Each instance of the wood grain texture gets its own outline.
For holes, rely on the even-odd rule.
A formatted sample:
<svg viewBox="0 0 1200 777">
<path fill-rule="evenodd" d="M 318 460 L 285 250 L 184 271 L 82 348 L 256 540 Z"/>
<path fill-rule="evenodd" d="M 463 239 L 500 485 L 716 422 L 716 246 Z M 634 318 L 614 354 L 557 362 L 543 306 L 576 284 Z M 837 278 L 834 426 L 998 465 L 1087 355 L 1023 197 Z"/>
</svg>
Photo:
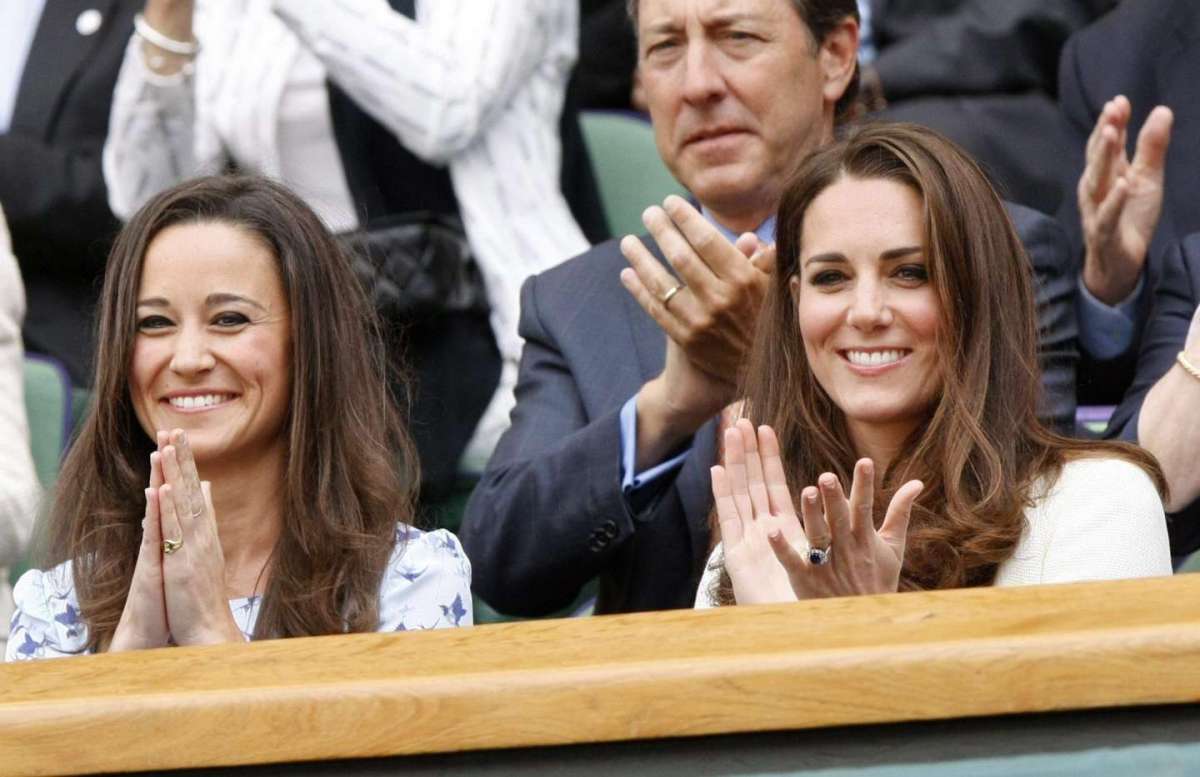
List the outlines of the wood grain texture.
<svg viewBox="0 0 1200 777">
<path fill-rule="evenodd" d="M 0 761 L 6 774 L 84 773 L 312 760 L 790 729 L 1057 710 L 1200 701 L 1200 574 L 1150 580 L 1002 589 L 982 589 L 827 600 L 788 605 L 515 623 L 446 631 L 356 635 L 82 657 L 0 667 Z"/>
</svg>

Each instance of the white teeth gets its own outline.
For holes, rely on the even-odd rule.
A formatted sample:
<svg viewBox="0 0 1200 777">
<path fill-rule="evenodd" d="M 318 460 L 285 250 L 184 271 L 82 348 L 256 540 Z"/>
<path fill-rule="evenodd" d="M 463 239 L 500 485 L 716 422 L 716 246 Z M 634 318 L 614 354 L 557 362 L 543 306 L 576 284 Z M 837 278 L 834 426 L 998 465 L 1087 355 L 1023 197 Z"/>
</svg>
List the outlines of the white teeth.
<svg viewBox="0 0 1200 777">
<path fill-rule="evenodd" d="M 192 409 L 213 406 L 229 400 L 231 396 L 226 394 L 211 394 L 209 395 L 173 397 L 168 400 L 172 406 L 182 409 Z"/>
<path fill-rule="evenodd" d="M 845 352 L 847 359 L 853 364 L 861 366 L 878 366 L 893 363 L 903 358 L 906 352 L 901 350 L 869 351 L 860 351 L 850 350 Z"/>
</svg>

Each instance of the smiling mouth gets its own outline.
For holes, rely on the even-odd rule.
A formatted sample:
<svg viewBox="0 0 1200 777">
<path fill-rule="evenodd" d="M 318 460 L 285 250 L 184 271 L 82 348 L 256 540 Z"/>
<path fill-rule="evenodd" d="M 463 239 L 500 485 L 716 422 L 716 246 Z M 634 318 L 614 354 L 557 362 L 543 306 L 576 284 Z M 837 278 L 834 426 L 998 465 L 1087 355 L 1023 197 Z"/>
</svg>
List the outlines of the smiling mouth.
<svg viewBox="0 0 1200 777">
<path fill-rule="evenodd" d="M 235 395 L 224 393 L 215 393 L 211 394 L 170 397 L 165 400 L 174 410 L 204 410 L 219 406 L 232 401 Z"/>
<path fill-rule="evenodd" d="M 838 352 L 844 360 L 857 367 L 886 367 L 900 362 L 911 353 L 911 349 L 896 349 L 864 350 L 846 349 Z"/>
</svg>

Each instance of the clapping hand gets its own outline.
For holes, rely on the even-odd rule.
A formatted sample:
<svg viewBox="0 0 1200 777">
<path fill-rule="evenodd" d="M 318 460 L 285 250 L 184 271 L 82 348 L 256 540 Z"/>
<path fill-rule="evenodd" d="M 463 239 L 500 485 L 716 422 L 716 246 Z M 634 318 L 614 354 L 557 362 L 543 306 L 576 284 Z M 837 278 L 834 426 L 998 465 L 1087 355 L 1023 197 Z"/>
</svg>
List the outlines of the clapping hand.
<svg viewBox="0 0 1200 777">
<path fill-rule="evenodd" d="M 818 487 L 806 487 L 801 494 L 803 529 L 788 488 L 777 439 L 771 427 L 762 426 L 756 431 L 744 418 L 725 433 L 725 465 L 712 468 L 713 491 L 719 519 L 725 564 L 739 605 L 821 597 L 893 592 L 898 588 L 911 509 L 924 486 L 918 481 L 909 481 L 894 494 L 881 527 L 876 531 L 873 520 L 874 464 L 867 458 L 856 463 L 850 497 L 846 497 L 838 478 L 829 472 L 818 478 Z"/>
<path fill-rule="evenodd" d="M 1085 169 L 1079 181 L 1077 192 L 1085 245 L 1083 280 L 1089 291 L 1107 305 L 1115 305 L 1132 293 L 1140 277 L 1161 211 L 1165 163 L 1173 118 L 1171 110 L 1161 105 L 1151 111 L 1139 133 L 1133 160 L 1126 157 L 1127 130 L 1132 108 L 1127 98 L 1119 95 L 1105 104 L 1087 143 Z"/>
</svg>

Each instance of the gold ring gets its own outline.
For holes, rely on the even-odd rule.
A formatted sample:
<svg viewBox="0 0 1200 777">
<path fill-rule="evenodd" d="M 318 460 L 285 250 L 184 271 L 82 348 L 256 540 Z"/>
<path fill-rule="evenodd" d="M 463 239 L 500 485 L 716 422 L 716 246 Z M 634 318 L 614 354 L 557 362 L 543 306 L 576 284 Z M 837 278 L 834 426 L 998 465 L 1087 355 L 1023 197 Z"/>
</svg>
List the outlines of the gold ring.
<svg viewBox="0 0 1200 777">
<path fill-rule="evenodd" d="M 177 540 L 165 539 L 163 542 L 163 551 L 165 555 L 171 555 L 182 547 L 183 543 L 182 537 Z"/>
<path fill-rule="evenodd" d="M 686 287 L 686 284 L 678 283 L 661 296 L 660 300 L 665 308 L 673 298 L 677 294 Z"/>
</svg>

